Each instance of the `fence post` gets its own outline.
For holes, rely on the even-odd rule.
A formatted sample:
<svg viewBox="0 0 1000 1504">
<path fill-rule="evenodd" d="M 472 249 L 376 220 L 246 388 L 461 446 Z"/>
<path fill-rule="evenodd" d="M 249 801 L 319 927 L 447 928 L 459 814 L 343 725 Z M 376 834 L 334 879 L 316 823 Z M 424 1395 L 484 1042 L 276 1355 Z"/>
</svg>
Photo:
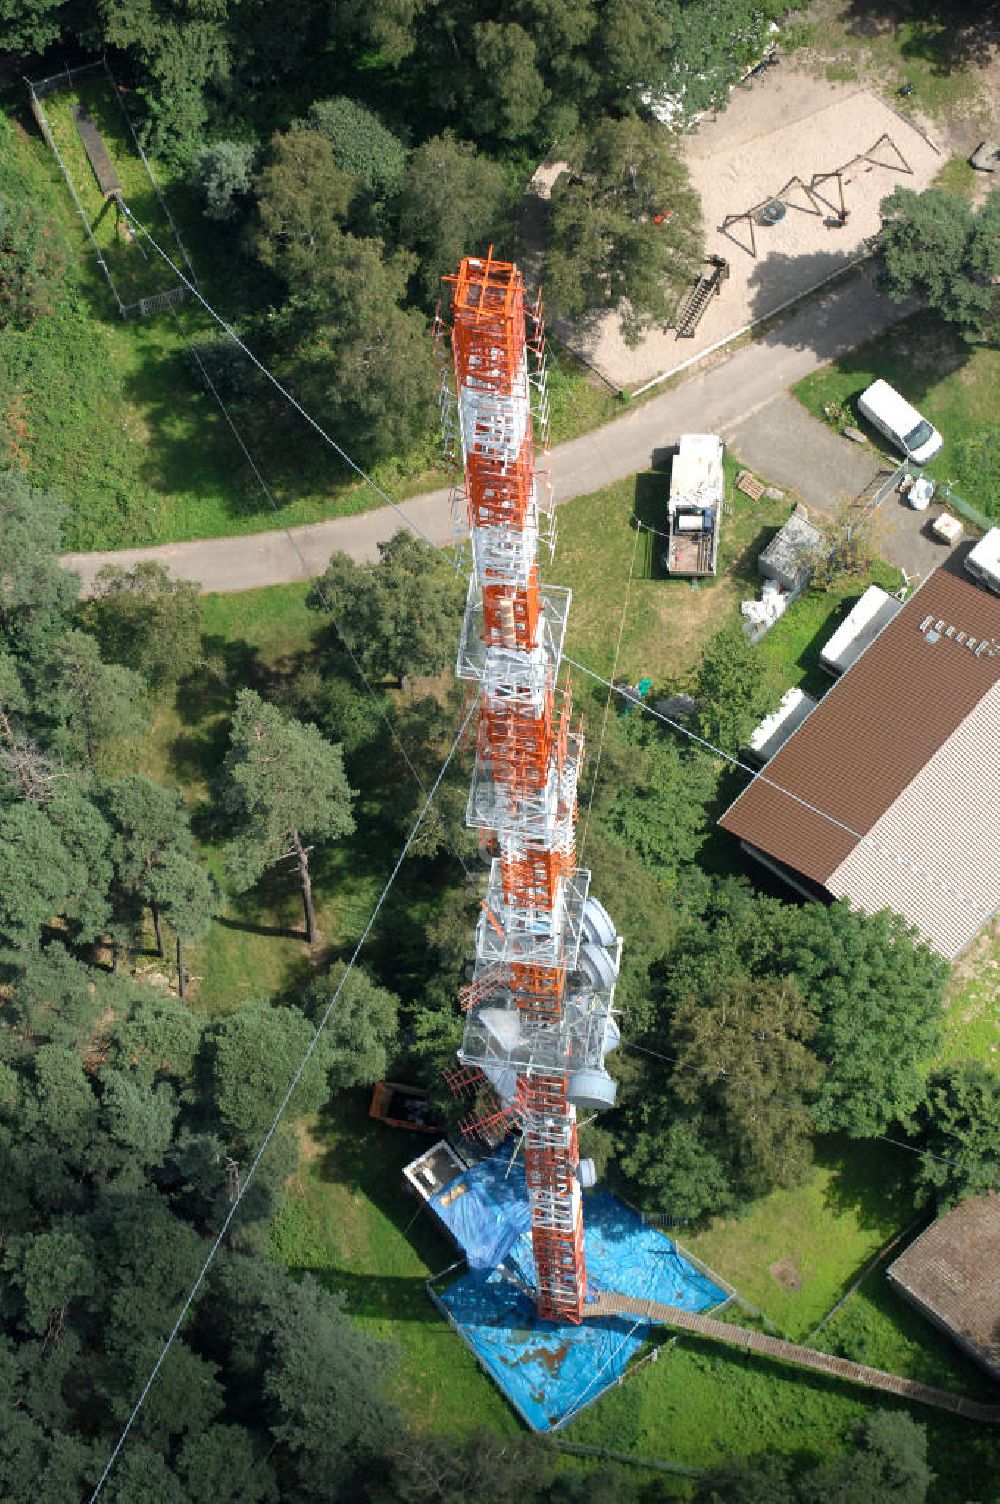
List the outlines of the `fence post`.
<svg viewBox="0 0 1000 1504">
<path fill-rule="evenodd" d="M 102 61 L 106 75 L 110 83 L 137 150 L 144 165 L 155 193 L 172 231 L 193 283 L 197 287 L 197 277 L 172 215 L 153 172 L 134 127 L 120 91 L 104 56 Z"/>
<path fill-rule="evenodd" d="M 25 77 L 25 82 L 29 92 L 31 110 L 46 142 L 55 157 L 94 252 L 97 261 L 105 277 L 121 317 L 125 317 L 125 309 L 106 263 L 95 238 L 88 218 L 79 199 L 57 146 L 46 116 L 32 82 Z"/>
</svg>

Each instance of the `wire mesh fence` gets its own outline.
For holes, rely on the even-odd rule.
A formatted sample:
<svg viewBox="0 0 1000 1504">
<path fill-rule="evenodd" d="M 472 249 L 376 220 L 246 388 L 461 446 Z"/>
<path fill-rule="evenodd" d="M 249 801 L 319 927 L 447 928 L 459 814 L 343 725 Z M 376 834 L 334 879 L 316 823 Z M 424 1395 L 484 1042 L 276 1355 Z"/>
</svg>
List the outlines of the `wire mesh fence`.
<svg viewBox="0 0 1000 1504">
<path fill-rule="evenodd" d="M 105 58 L 73 68 L 66 68 L 38 80 L 25 79 L 31 111 L 44 140 L 52 152 L 82 223 L 88 240 L 121 319 L 146 318 L 175 307 L 185 299 L 186 291 L 181 284 L 129 300 L 124 297 L 95 233 L 95 224 L 85 208 L 81 194 L 83 190 L 74 181 L 42 100 L 75 89 L 77 79 L 86 78 L 88 87 L 95 74 L 103 74 L 123 119 L 147 180 L 194 284 L 197 279 L 179 232 L 130 117 L 121 93 Z M 119 195 L 119 212 L 123 196 Z"/>
</svg>

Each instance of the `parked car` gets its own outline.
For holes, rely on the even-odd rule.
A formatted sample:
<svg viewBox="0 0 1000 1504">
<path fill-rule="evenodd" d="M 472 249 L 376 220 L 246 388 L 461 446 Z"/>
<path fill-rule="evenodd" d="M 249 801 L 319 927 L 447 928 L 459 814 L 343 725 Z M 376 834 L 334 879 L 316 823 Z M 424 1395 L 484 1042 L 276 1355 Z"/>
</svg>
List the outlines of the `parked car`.
<svg viewBox="0 0 1000 1504">
<path fill-rule="evenodd" d="M 858 399 L 858 409 L 861 415 L 914 463 L 924 465 L 942 449 L 943 439 L 939 432 L 905 398 L 886 382 L 880 379 L 871 384 Z"/>
</svg>

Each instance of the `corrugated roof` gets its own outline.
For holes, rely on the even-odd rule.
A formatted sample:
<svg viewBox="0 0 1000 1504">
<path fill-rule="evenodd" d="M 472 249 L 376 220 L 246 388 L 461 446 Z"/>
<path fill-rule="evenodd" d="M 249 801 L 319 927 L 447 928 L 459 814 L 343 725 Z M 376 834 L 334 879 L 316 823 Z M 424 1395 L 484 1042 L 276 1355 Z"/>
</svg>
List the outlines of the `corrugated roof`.
<svg viewBox="0 0 1000 1504">
<path fill-rule="evenodd" d="M 953 959 L 991 916 L 1000 901 L 1000 842 L 988 800 L 996 787 L 1000 752 L 1000 685 L 998 681 L 917 775 L 826 882 L 830 891 L 870 913 L 888 906 L 905 915 L 940 954 Z M 913 867 L 902 865 L 895 858 L 904 854 Z"/>
<path fill-rule="evenodd" d="M 1000 598 L 974 584 L 955 558 L 931 576 L 724 815 L 721 826 L 824 887 L 858 845 L 887 814 L 959 728 L 991 696 L 965 735 L 982 735 L 997 762 L 992 691 L 1000 680 Z M 974 866 L 984 866 L 986 889 L 1000 902 L 1000 842 L 995 815 L 996 782 L 974 758 L 964 773 L 961 760 L 969 744 L 959 738 L 939 769 L 939 780 L 922 779 L 896 813 L 884 845 L 912 860 L 916 830 L 929 868 L 942 869 L 963 893 L 971 886 Z M 898 867 L 867 842 L 858 856 L 870 881 L 888 884 L 892 907 L 909 917 Z"/>
<path fill-rule="evenodd" d="M 992 1191 L 983 1196 L 965 1199 L 955 1209 L 936 1220 L 887 1270 L 890 1281 L 945 1326 L 995 1372 L 1000 1372 L 1000 1194 Z"/>
</svg>

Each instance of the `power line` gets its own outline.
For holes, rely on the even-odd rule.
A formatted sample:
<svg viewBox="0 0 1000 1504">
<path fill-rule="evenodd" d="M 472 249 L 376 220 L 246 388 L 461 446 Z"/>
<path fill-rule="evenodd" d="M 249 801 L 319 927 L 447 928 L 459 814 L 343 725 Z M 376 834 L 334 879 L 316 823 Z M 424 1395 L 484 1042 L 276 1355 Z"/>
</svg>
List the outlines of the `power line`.
<svg viewBox="0 0 1000 1504">
<path fill-rule="evenodd" d="M 767 777 L 766 773 L 751 766 L 690 729 L 681 722 L 664 714 L 642 700 L 637 700 L 625 687 L 617 685 L 565 654 L 567 663 L 624 698 L 631 704 L 638 704 L 644 711 L 689 739 L 704 751 L 724 760 L 733 767 L 750 775 L 776 792 L 785 796 L 806 810 L 850 835 L 859 843 L 864 843 L 879 855 L 956 899 L 974 914 L 980 914 L 975 906 L 961 891 L 915 863 L 903 857 L 786 787 Z M 989 918 L 994 910 L 982 914 L 982 922 Z"/>
<path fill-rule="evenodd" d="M 707 1070 L 683 1061 L 679 1057 L 651 1049 L 628 1040 L 622 1040 L 623 1047 L 651 1057 L 689 1071 L 700 1077 L 708 1078 L 710 1074 Z M 919 1156 L 930 1158 L 959 1170 L 967 1168 L 958 1162 L 883 1134 L 864 1135 L 864 1139 L 886 1142 Z M 740 1080 L 731 1078 L 722 1071 L 717 1079 L 726 1079 L 728 1085 L 738 1090 L 751 1091 L 750 1087 Z M 800 1105 L 787 1098 L 775 1098 L 785 1106 Z M 979 1158 L 976 1162 L 982 1166 L 992 1162 Z M 779 1072 L 781 1076 L 789 1072 Z M 958 1137 L 954 1133 L 947 1136 Z M 947 1134 L 948 1130 L 941 1130 Z"/>
<path fill-rule="evenodd" d="M 90 1497 L 90 1504 L 95 1504 L 139 1413 L 193 1303 L 234 1217 L 334 1010 L 349 976 L 384 904 L 472 717 L 475 707 L 474 701 L 468 709 L 443 763 L 408 835 L 390 875 L 371 913 L 338 985 L 320 1019 L 280 1104 L 214 1240 L 211 1247 L 151 1370 L 125 1425 Z"/>
<path fill-rule="evenodd" d="M 605 702 L 597 753 L 592 777 L 590 793 L 582 838 L 580 844 L 581 863 L 589 832 L 591 815 L 599 773 L 612 697 L 612 690 L 609 686 Z M 619 660 L 637 554 L 640 530 L 636 527 L 632 553 L 624 597 L 611 673 L 612 682 L 616 673 Z"/>
<path fill-rule="evenodd" d="M 974 904 L 958 890 L 933 874 L 855 830 L 846 823 L 691 731 L 682 724 L 656 711 L 646 703 L 629 697 L 630 703 L 639 703 L 643 709 L 690 739 L 711 755 L 722 758 L 738 769 L 764 781 L 766 785 L 868 846 L 895 866 L 923 879 L 958 900 L 974 914 L 980 914 Z M 321 426 L 242 341 L 232 328 L 182 272 L 127 206 L 123 204 L 123 211 L 214 320 L 230 337 L 281 395 L 285 397 L 332 449 L 415 531 L 437 550 L 444 552 L 443 547 L 413 521 L 402 509 Z M 616 693 L 623 695 L 625 690 L 564 654 L 566 662 Z"/>
<path fill-rule="evenodd" d="M 169 255 L 135 216 L 127 204 L 122 200 L 122 209 L 130 223 L 144 236 L 210 316 L 245 354 L 256 368 L 295 409 L 331 449 L 390 507 L 401 517 L 405 524 L 436 549 L 442 547 L 431 538 L 343 447 L 327 433 L 298 400 L 258 358 L 240 338 L 232 327 L 211 305 L 196 286 L 178 267 Z"/>
<path fill-rule="evenodd" d="M 330 617 L 347 652 L 375 707 L 421 792 L 426 795 L 426 786 L 411 759 L 391 719 L 386 712 L 355 653 L 319 577 L 313 581 L 313 587 L 324 609 Z M 171 311 L 179 333 L 220 409 L 258 484 L 280 522 L 280 509 L 272 492 L 194 345 L 188 337 L 176 310 Z M 290 527 L 286 524 L 280 524 L 298 560 L 305 580 L 312 578 L 304 556 Z M 454 843 L 447 839 L 467 879 L 471 877 L 470 870 Z"/>
</svg>

